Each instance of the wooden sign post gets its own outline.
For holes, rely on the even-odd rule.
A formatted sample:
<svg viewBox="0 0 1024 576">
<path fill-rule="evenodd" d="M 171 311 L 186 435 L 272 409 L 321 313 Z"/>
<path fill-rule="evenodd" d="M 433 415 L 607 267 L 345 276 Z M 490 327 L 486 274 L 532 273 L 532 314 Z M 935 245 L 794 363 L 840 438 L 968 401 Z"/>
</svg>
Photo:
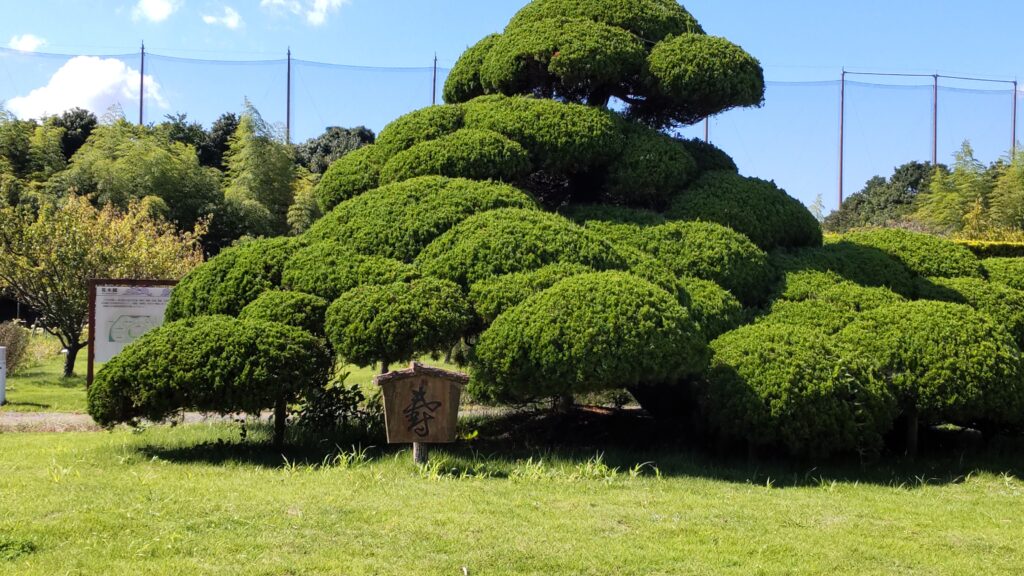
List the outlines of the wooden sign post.
<svg viewBox="0 0 1024 576">
<path fill-rule="evenodd" d="M 418 464 L 426 464 L 429 453 L 429 443 L 450 443 L 456 441 L 456 435 L 459 401 L 462 387 L 468 382 L 468 375 L 412 362 L 408 369 L 385 373 L 374 377 L 374 383 L 381 386 L 384 400 L 386 430 L 388 443 L 413 443 L 413 460 Z"/>
</svg>

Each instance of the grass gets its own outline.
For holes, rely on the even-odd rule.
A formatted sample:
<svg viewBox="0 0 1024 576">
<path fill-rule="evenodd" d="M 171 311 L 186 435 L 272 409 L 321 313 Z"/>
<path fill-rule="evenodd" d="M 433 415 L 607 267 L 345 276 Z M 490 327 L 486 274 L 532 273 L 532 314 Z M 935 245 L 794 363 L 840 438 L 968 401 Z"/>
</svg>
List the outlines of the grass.
<svg viewBox="0 0 1024 576">
<path fill-rule="evenodd" d="M 61 434 L 0 434 L 0 573 L 9 574 L 461 574 L 464 565 L 470 574 L 1019 574 L 1024 563 L 1024 484 L 1013 472 L 1014 460 L 982 459 L 983 466 L 957 456 L 903 465 L 836 464 L 829 467 L 729 463 L 675 447 L 629 448 L 615 444 L 557 449 L 487 441 L 464 442 L 434 450 L 427 468 L 414 467 L 408 450 L 288 451 L 283 455 L 258 442 L 267 431 L 250 429 L 249 443 L 238 444 L 238 427 L 220 424 Z"/>
<path fill-rule="evenodd" d="M 76 359 L 75 376 L 68 378 L 62 378 L 63 364 L 63 357 L 59 355 L 46 357 L 33 363 L 16 375 L 8 377 L 6 393 L 8 403 L 0 407 L 0 411 L 25 412 L 67 412 L 84 413 L 86 409 L 85 375 L 87 368 L 86 351 L 82 350 Z"/>
</svg>

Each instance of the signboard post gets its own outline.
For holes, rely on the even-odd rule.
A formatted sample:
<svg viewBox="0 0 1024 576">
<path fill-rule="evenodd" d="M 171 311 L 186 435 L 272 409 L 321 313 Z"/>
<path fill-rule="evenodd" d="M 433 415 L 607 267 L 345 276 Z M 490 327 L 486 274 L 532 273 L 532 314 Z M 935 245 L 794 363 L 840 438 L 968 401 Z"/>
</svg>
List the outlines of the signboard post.
<svg viewBox="0 0 1024 576">
<path fill-rule="evenodd" d="M 7 363 L 7 351 L 6 347 L 0 347 L 0 407 L 6 403 L 6 385 Z"/>
<path fill-rule="evenodd" d="M 386 430 L 388 443 L 413 443 L 413 459 L 418 464 L 425 464 L 429 456 L 429 443 L 448 443 L 455 442 L 460 394 L 462 388 L 469 380 L 467 375 L 421 364 L 413 361 L 408 369 L 389 372 L 374 377 L 374 383 L 381 386 L 384 400 Z"/>
<path fill-rule="evenodd" d="M 95 279 L 89 282 L 88 360 L 87 386 L 91 386 L 94 375 L 94 364 L 108 361 L 125 347 L 151 329 L 161 325 L 172 288 L 177 282 L 161 280 Z"/>
</svg>

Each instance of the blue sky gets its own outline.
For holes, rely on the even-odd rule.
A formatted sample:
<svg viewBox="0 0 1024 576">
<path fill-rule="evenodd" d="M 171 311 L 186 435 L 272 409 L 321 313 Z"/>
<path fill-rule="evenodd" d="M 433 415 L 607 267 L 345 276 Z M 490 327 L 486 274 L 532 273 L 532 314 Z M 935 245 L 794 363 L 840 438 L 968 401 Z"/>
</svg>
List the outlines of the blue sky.
<svg viewBox="0 0 1024 576">
<path fill-rule="evenodd" d="M 0 31 L 0 96 L 7 108 L 24 117 L 53 112 L 73 104 L 101 108 L 118 101 L 129 118 L 138 118 L 138 45 L 147 43 L 145 121 L 159 121 L 165 113 L 180 112 L 207 123 L 225 110 L 238 110 L 247 96 L 270 121 L 284 121 L 284 53 L 289 46 L 298 61 L 293 68 L 293 134 L 300 139 L 316 135 L 326 126 L 364 124 L 378 130 L 395 115 L 430 104 L 433 55 L 437 53 L 442 76 L 464 48 L 488 33 L 499 31 L 525 0 L 35 0 L 31 2 L 6 1 Z M 696 0 L 685 4 L 709 33 L 727 37 L 760 59 L 770 82 L 765 108 L 730 112 L 710 121 L 710 139 L 734 156 L 745 174 L 772 179 L 808 204 L 820 193 L 829 208 L 837 203 L 839 70 L 983 76 L 1011 81 L 1024 71 L 1017 41 L 1024 3 L 1003 0 L 974 3 L 917 0 L 844 2 Z M 865 84 L 882 80 L 853 76 L 847 90 L 846 193 L 857 190 L 872 173 L 887 173 L 903 160 L 931 158 L 931 79 L 912 80 L 918 87 L 879 88 Z M 1010 148 L 1010 86 L 943 80 L 940 96 L 939 159 L 948 162 L 961 141 L 969 138 L 983 161 L 991 161 Z M 190 59 L 261 62 L 198 64 Z M 685 132 L 703 137 L 703 126 Z M 84 53 L 104 57 L 71 59 Z"/>
</svg>

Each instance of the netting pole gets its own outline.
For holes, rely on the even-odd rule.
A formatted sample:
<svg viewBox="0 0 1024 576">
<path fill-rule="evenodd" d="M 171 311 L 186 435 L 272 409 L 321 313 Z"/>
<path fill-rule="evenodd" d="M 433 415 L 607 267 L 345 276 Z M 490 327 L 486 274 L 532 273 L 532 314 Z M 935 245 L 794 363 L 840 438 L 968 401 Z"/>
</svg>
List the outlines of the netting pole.
<svg viewBox="0 0 1024 576">
<path fill-rule="evenodd" d="M 285 135 L 286 144 L 290 144 L 291 105 L 291 92 L 292 60 L 290 48 L 288 46 L 287 55 L 286 93 L 286 112 Z"/>
<path fill-rule="evenodd" d="M 1011 158 L 1016 155 L 1016 142 L 1017 138 L 1016 134 L 1017 130 L 1017 103 L 1018 83 L 1016 79 L 1013 82 L 1012 109 L 1012 131 L 1011 154 Z"/>
<path fill-rule="evenodd" d="M 932 161 L 933 167 L 937 165 L 937 134 L 938 112 L 938 81 L 939 77 L 936 73 L 933 77 L 933 118 Z"/>
<path fill-rule="evenodd" d="M 843 201 L 844 167 L 844 139 L 845 117 L 845 84 L 846 72 L 843 68 L 841 75 L 840 107 L 839 130 L 839 159 L 838 206 L 841 207 Z"/>
<path fill-rule="evenodd" d="M 139 117 L 138 122 L 139 126 L 143 126 L 144 100 L 144 88 L 145 66 L 145 51 L 144 42 L 142 42 L 140 52 L 140 80 L 139 109 Z"/>
<path fill-rule="evenodd" d="M 709 117 L 705 117 L 704 124 L 704 141 L 705 143 L 709 143 Z"/>
<path fill-rule="evenodd" d="M 435 52 L 433 63 L 433 69 L 432 92 L 432 106 L 436 105 L 437 83 L 437 56 Z"/>
</svg>

